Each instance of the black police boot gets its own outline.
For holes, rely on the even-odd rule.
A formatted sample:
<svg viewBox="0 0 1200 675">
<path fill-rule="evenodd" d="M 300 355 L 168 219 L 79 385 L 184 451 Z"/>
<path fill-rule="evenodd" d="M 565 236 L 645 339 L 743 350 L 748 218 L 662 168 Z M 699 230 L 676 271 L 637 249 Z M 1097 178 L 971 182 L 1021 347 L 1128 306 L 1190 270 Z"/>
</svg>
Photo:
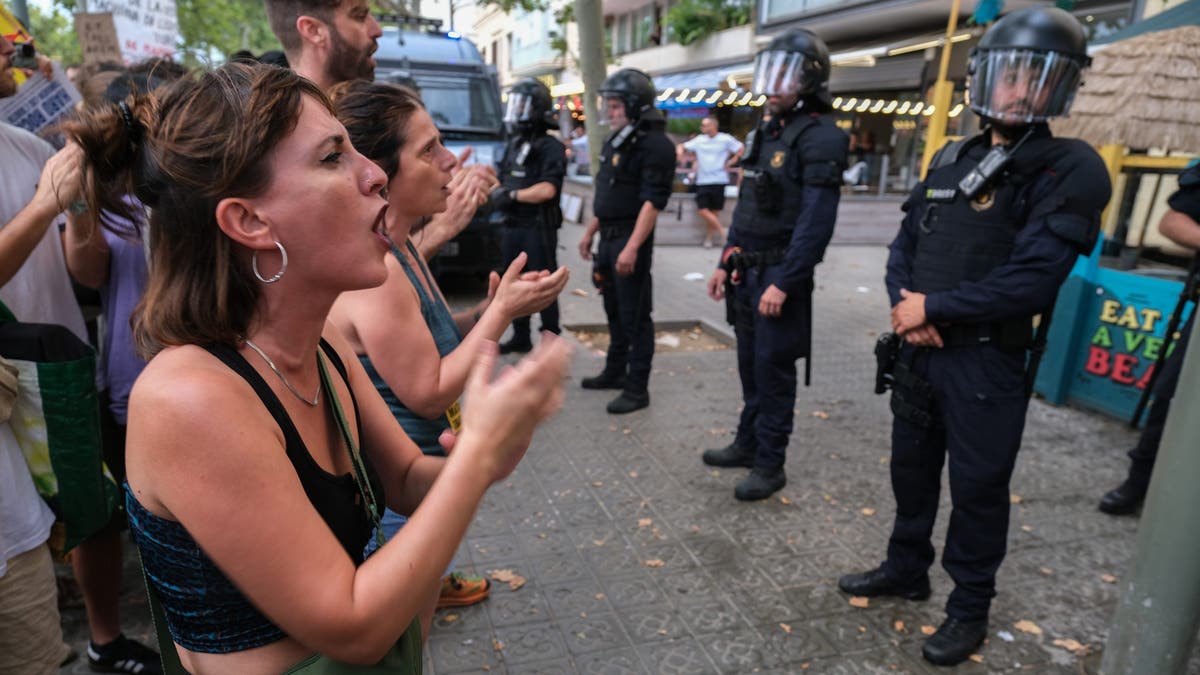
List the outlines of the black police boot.
<svg viewBox="0 0 1200 675">
<path fill-rule="evenodd" d="M 624 389 L 625 383 L 625 378 L 624 374 L 616 374 L 606 370 L 596 376 L 583 378 L 581 382 L 582 388 L 594 390 L 607 389 Z"/>
<path fill-rule="evenodd" d="M 930 582 L 927 573 L 915 581 L 907 584 L 900 584 L 892 581 L 885 573 L 881 566 L 865 572 L 843 575 L 838 582 L 839 589 L 853 596 L 868 597 L 893 596 L 909 600 L 920 601 L 928 599 L 931 594 Z"/>
<path fill-rule="evenodd" d="M 1135 513 L 1141 505 L 1145 497 L 1148 484 L 1129 478 L 1116 488 L 1106 493 L 1099 502 L 1099 510 L 1110 515 L 1129 515 Z"/>
<path fill-rule="evenodd" d="M 530 337 L 527 335 L 522 338 L 515 336 L 508 341 L 498 344 L 499 354 L 520 353 L 525 353 L 530 352 L 533 346 Z"/>
<path fill-rule="evenodd" d="M 648 393 L 645 392 L 635 393 L 627 391 L 623 391 L 619 396 L 608 404 L 606 408 L 607 412 L 611 414 L 624 414 L 633 412 L 640 409 L 648 407 L 650 401 Z"/>
<path fill-rule="evenodd" d="M 735 441 L 723 448 L 705 450 L 702 456 L 702 460 L 706 465 L 718 467 L 740 467 L 753 468 L 756 450 L 752 448 L 740 447 Z"/>
<path fill-rule="evenodd" d="M 922 649 L 922 653 L 925 659 L 934 664 L 944 666 L 951 666 L 964 662 L 982 644 L 987 635 L 988 623 L 986 619 L 975 621 L 963 621 L 953 618 L 947 618 L 932 636 L 927 639 Z"/>
<path fill-rule="evenodd" d="M 782 467 L 775 469 L 766 469 L 755 467 L 746 478 L 741 481 L 735 488 L 734 495 L 738 501 L 756 501 L 766 499 L 784 487 L 787 482 L 785 473 Z"/>
</svg>

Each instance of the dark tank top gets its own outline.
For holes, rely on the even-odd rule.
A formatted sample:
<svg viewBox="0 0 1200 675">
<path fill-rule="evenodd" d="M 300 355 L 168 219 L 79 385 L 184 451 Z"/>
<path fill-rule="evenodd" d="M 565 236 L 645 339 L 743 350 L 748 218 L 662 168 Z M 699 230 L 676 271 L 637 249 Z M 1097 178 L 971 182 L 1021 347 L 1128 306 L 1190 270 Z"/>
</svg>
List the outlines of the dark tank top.
<svg viewBox="0 0 1200 675">
<path fill-rule="evenodd" d="M 180 523 L 159 517 L 143 508 L 126 484 L 126 502 L 132 536 L 139 549 L 147 578 L 160 598 L 172 639 L 191 652 L 226 653 L 246 650 L 283 639 L 286 635 L 250 603 L 215 565 Z M 362 563 L 364 547 L 374 529 L 351 474 L 334 475 L 321 468 L 308 451 L 281 402 L 259 374 L 232 346 L 211 344 L 206 349 L 246 380 L 255 391 L 284 434 L 286 453 L 311 503 L 357 566 Z M 345 366 L 331 346 L 322 339 L 321 348 L 330 364 L 348 384 Z M 383 502 L 383 488 L 365 452 L 361 457 L 376 496 Z M 358 408 L 351 391 L 351 403 L 358 421 Z"/>
</svg>

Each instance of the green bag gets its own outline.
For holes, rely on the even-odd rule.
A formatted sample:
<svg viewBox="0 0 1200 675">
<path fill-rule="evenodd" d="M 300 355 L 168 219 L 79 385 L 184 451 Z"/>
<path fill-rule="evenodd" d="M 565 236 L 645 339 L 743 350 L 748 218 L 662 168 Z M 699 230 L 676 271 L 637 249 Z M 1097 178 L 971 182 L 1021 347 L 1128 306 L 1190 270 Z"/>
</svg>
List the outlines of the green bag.
<svg viewBox="0 0 1200 675">
<path fill-rule="evenodd" d="M 18 391 L 9 423 L 31 472 L 35 486 L 65 528 L 64 552 L 70 550 L 105 526 L 120 507 L 119 492 L 114 480 L 103 463 L 99 400 L 95 384 L 96 358 L 93 349 L 62 325 L 19 323 L 7 308 L 0 302 L 0 354 L 18 369 Z"/>
</svg>

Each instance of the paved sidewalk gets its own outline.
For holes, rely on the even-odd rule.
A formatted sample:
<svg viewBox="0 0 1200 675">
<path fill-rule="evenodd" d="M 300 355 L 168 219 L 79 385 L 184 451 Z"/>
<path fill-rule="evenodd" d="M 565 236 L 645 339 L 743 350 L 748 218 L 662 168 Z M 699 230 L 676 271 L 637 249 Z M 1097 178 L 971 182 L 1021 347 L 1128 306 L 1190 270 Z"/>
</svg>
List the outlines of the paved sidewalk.
<svg viewBox="0 0 1200 675">
<path fill-rule="evenodd" d="M 564 409 L 536 435 L 527 458 L 512 476 L 489 493 L 459 554 L 459 566 L 477 571 L 512 570 L 528 581 L 516 591 L 499 582 L 490 600 L 473 607 L 439 612 L 427 649 L 427 672 L 434 673 L 925 673 L 1077 673 L 1078 657 L 1052 642 L 1069 639 L 1096 648 L 1103 645 L 1120 586 L 1132 552 L 1137 519 L 1108 517 L 1096 511 L 1098 497 L 1122 478 L 1133 434 L 1117 421 L 1072 409 L 1032 403 L 1014 482 L 1010 553 L 1000 573 L 989 642 L 975 661 L 953 669 L 934 669 L 919 656 L 923 626 L 938 626 L 951 582 L 939 566 L 931 570 L 935 595 L 928 602 L 874 601 L 865 610 L 852 607 L 834 585 L 837 575 L 874 566 L 882 558 L 893 513 L 887 466 L 890 419 L 886 397 L 873 396 L 873 342 L 888 320 L 882 280 L 887 242 L 898 221 L 882 219 L 883 208 L 867 205 L 850 221 L 818 270 L 815 315 L 813 386 L 799 391 L 795 429 L 786 467 L 790 482 L 778 498 L 755 504 L 736 503 L 731 492 L 745 470 L 713 470 L 700 463 L 701 450 L 729 442 L 740 402 L 733 351 L 657 355 L 648 410 L 617 418 L 603 412 L 612 392 L 583 391 L 578 379 L 601 370 L 602 355 L 577 350 Z M 704 296 L 704 282 L 683 279 L 691 271 L 709 276 L 718 250 L 661 246 L 655 253 L 655 320 L 704 320 L 724 328 L 723 307 Z M 583 228 L 568 225 L 561 231 L 560 261 L 573 272 L 561 305 L 564 325 L 603 324 L 601 304 L 575 248 Z M 143 594 L 134 587 L 126 592 L 124 609 L 137 634 L 147 635 Z M 73 644 L 83 644 L 82 612 L 73 609 L 64 619 Z M 950 499 L 944 489 L 935 542 L 943 540 Z M 1018 631 L 1018 620 L 1035 623 L 1041 635 Z M 78 663 L 63 672 L 88 672 Z M 1200 673 L 1200 656 L 1188 672 Z M 140 579 L 131 563 L 129 580 Z"/>
</svg>

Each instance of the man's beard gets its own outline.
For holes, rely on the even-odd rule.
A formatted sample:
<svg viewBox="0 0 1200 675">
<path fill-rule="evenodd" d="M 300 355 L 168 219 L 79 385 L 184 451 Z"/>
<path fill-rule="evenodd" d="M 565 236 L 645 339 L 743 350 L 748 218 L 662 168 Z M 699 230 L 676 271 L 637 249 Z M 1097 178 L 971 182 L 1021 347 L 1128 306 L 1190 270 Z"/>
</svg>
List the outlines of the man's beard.
<svg viewBox="0 0 1200 675">
<path fill-rule="evenodd" d="M 369 59 L 374 50 L 371 46 L 360 51 L 356 50 L 348 44 L 334 28 L 330 25 L 332 51 L 326 69 L 328 77 L 334 82 L 340 82 L 356 80 L 372 80 L 374 76 L 374 68 Z"/>
</svg>

